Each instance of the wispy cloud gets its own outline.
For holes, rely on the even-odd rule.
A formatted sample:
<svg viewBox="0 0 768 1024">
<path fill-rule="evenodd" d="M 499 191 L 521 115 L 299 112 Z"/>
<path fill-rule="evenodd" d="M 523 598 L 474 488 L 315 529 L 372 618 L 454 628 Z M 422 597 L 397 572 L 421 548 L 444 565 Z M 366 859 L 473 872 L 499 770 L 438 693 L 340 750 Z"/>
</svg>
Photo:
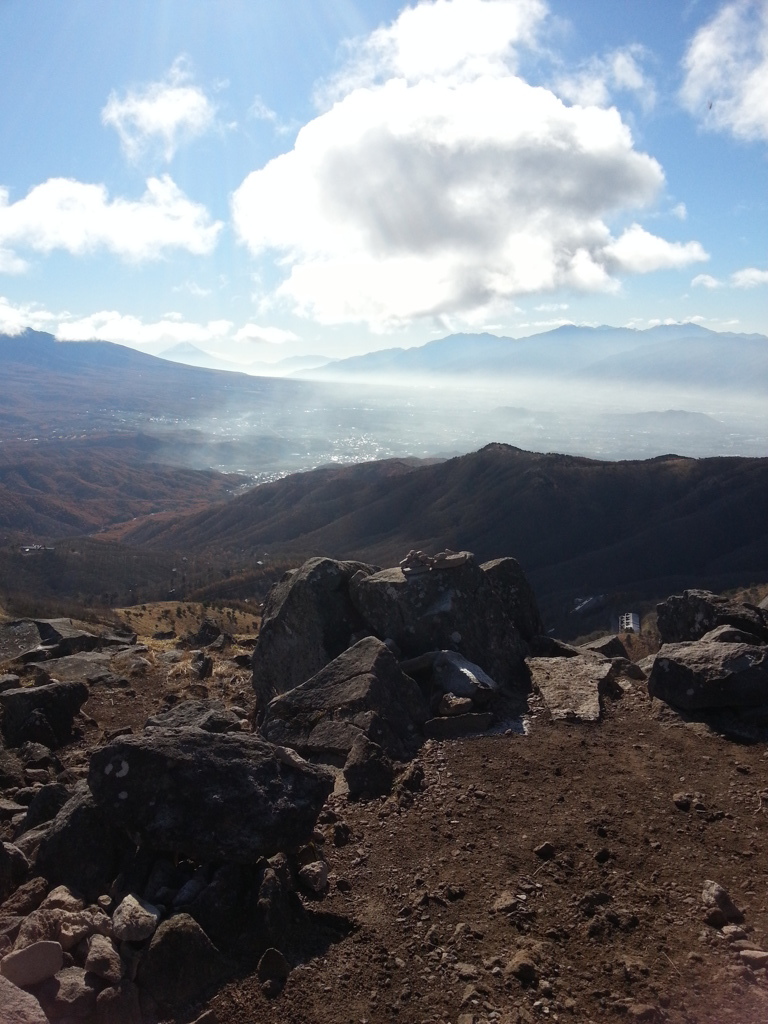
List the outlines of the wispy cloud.
<svg viewBox="0 0 768 1024">
<path fill-rule="evenodd" d="M 115 128 L 120 138 L 124 152 L 130 160 L 137 161 L 146 154 L 158 152 L 166 162 L 170 162 L 181 145 L 206 133 L 214 125 L 216 108 L 201 88 L 193 83 L 187 59 L 179 56 L 163 80 L 130 90 L 122 97 L 113 91 L 102 111 L 102 122 Z"/>
<path fill-rule="evenodd" d="M 710 290 L 714 290 L 723 287 L 723 282 L 708 274 L 699 274 L 692 279 L 691 284 L 692 287 L 703 287 Z"/>
<path fill-rule="evenodd" d="M 763 285 L 768 285 L 768 270 L 763 270 L 751 267 L 738 271 L 732 275 L 731 280 L 734 287 L 741 288 L 751 288 Z"/>
<path fill-rule="evenodd" d="M 615 50 L 601 57 L 593 57 L 574 72 L 564 73 L 557 77 L 554 87 L 558 94 L 571 102 L 587 105 L 607 106 L 615 94 L 620 92 L 633 94 L 645 110 L 652 110 L 656 101 L 656 90 L 653 81 L 643 68 L 642 63 L 647 56 L 645 49 L 636 44 Z"/>
<path fill-rule="evenodd" d="M 706 274 L 697 275 L 690 283 L 695 287 L 702 287 L 711 290 L 727 287 L 745 289 L 768 285 L 768 270 L 751 267 L 747 267 L 730 274 L 727 282 Z"/>
<path fill-rule="evenodd" d="M 685 79 L 680 95 L 683 104 L 703 127 L 727 132 L 744 140 L 768 140 L 768 0 L 737 0 L 725 4 L 712 19 L 700 28 L 691 41 L 684 59 Z"/>
</svg>

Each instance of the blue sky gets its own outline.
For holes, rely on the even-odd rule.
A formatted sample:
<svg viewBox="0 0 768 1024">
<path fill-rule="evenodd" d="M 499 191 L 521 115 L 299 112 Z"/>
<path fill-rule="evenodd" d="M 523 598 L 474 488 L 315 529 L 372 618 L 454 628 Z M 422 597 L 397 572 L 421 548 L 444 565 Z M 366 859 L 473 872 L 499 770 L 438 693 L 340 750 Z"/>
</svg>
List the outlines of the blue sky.
<svg viewBox="0 0 768 1024">
<path fill-rule="evenodd" d="M 0 0 L 0 329 L 11 334 L 30 326 L 69 340 L 103 338 L 157 353 L 183 340 L 244 363 L 305 352 L 341 356 L 376 348 L 420 344 L 455 330 L 525 336 L 565 322 L 637 326 L 690 319 L 717 330 L 768 333 L 768 0 L 437 0 L 409 5 L 383 0 L 159 0 L 98 4 L 92 0 Z"/>
</svg>

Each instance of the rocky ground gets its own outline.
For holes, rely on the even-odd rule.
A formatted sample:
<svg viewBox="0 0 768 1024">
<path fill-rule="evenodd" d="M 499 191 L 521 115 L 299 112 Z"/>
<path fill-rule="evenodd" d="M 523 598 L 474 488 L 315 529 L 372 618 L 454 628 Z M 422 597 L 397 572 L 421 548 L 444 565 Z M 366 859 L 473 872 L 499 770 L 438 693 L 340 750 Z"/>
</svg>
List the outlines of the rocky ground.
<svg viewBox="0 0 768 1024">
<path fill-rule="evenodd" d="M 737 743 L 651 699 L 645 681 L 626 679 L 603 700 L 599 722 L 554 721 L 538 695 L 531 695 L 525 734 L 507 733 L 446 741 L 427 740 L 406 776 L 388 797 L 351 802 L 340 790 L 329 798 L 312 841 L 329 868 L 329 889 L 322 895 L 300 894 L 308 909 L 329 915 L 323 940 L 315 929 L 285 950 L 292 969 L 280 994 L 268 996 L 252 967 L 171 1016 L 147 1013 L 144 1019 L 211 1024 L 417 1022 L 440 1024 L 513 1024 L 539 1020 L 592 1021 L 637 1020 L 695 1024 L 757 1024 L 768 1019 L 767 952 L 768 926 L 768 748 L 764 742 Z M 148 717 L 190 698 L 213 698 L 252 710 L 248 644 L 207 649 L 211 672 L 203 679 L 192 651 L 146 635 L 139 650 L 114 656 L 111 679 L 90 684 L 90 696 L 75 721 L 75 739 L 57 752 L 66 782 L 85 774 L 90 753 L 123 730 L 139 731 Z M 723 928 L 702 897 L 710 881 L 725 888 L 744 919 Z M 11 787 L 0 828 L 8 843 L 14 832 Z M 28 787 L 41 784 L 39 769 Z"/>
</svg>

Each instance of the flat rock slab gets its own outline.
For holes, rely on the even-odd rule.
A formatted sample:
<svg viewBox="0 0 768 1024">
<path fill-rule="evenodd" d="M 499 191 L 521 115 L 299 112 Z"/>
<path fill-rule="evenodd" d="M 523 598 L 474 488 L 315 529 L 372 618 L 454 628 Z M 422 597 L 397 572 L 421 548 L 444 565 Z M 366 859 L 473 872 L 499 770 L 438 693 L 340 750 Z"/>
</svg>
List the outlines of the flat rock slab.
<svg viewBox="0 0 768 1024">
<path fill-rule="evenodd" d="M 87 784 L 107 820 L 122 828 L 154 850 L 189 856 L 200 861 L 231 861 L 249 864 L 308 839 L 323 803 L 333 788 L 333 778 L 328 771 L 309 764 L 254 735 L 235 733 L 216 734 L 199 729 L 154 729 L 137 736 L 124 736 L 92 754 Z"/>
<path fill-rule="evenodd" d="M 61 944 L 56 941 L 38 941 L 26 947 L 7 954 L 0 962 L 0 973 L 20 987 L 33 985 L 54 975 L 62 969 L 64 953 Z"/>
<path fill-rule="evenodd" d="M 52 679 L 70 682 L 84 681 L 90 683 L 97 683 L 111 674 L 111 655 L 102 652 L 90 651 L 39 662 L 33 662 L 27 667 L 43 669 Z"/>
<path fill-rule="evenodd" d="M 768 704 L 768 647 L 726 642 L 699 642 L 694 641 L 663 645 L 656 656 L 648 682 L 649 694 L 683 710 L 755 707 Z"/>
<path fill-rule="evenodd" d="M 601 712 L 599 699 L 603 688 L 612 677 L 613 669 L 611 662 L 598 660 L 587 654 L 567 658 L 529 658 L 528 662 L 534 688 L 542 695 L 553 720 L 592 722 L 599 721 Z"/>
</svg>

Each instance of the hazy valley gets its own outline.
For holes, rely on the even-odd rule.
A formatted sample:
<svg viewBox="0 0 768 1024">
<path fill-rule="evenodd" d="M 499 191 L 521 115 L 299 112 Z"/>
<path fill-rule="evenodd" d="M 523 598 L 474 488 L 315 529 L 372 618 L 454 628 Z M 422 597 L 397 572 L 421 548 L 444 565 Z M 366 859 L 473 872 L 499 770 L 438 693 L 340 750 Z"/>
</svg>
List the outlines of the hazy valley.
<svg viewBox="0 0 768 1024">
<path fill-rule="evenodd" d="M 597 618 L 612 615 L 621 602 L 647 600 L 684 583 L 712 586 L 748 585 L 768 573 L 765 457 L 768 419 L 762 396 L 768 389 L 768 338 L 719 334 L 689 325 L 648 330 L 564 328 L 524 340 L 457 335 L 413 349 L 378 352 L 301 372 L 301 377 L 269 378 L 189 366 L 107 343 L 62 343 L 37 332 L 0 340 L 0 361 L 7 392 L 0 415 L 0 591 L 39 590 L 41 595 L 105 600 L 215 593 L 216 580 L 230 597 L 259 592 L 290 562 L 316 552 L 394 562 L 408 547 L 467 547 L 487 559 L 502 551 L 517 556 L 536 583 L 543 607 L 559 629 L 574 633 L 587 625 L 569 617 L 577 603 L 596 596 Z M 82 540 L 51 555 L 23 556 L 19 546 L 53 543 L 67 537 Z M 111 566 L 109 586 L 97 578 Z"/>
</svg>

